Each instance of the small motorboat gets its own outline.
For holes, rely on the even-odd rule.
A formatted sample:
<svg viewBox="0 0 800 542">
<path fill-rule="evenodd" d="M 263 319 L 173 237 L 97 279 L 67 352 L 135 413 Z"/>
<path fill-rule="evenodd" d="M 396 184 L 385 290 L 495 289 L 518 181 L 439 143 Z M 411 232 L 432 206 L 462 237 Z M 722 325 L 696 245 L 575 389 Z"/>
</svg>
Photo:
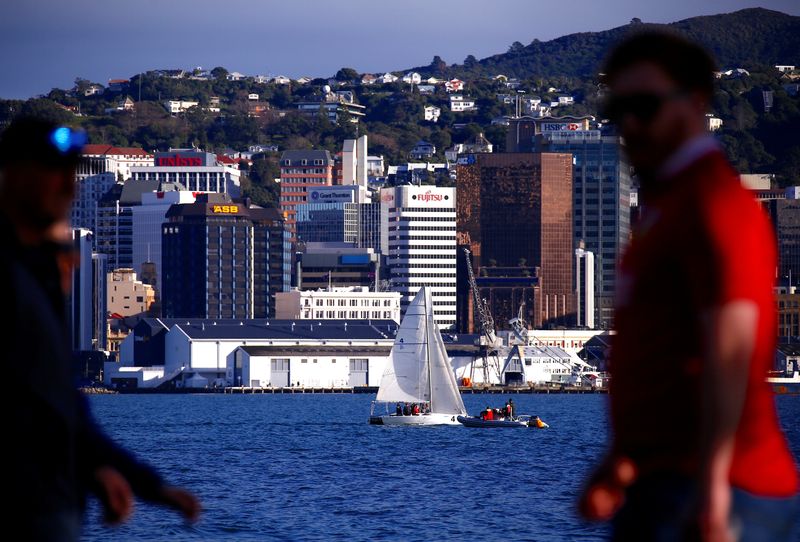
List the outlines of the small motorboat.
<svg viewBox="0 0 800 542">
<path fill-rule="evenodd" d="M 461 424 L 467 427 L 484 428 L 525 427 L 529 427 L 530 417 L 528 416 L 522 416 L 510 418 L 486 419 L 476 416 L 458 416 L 457 419 Z"/>
</svg>

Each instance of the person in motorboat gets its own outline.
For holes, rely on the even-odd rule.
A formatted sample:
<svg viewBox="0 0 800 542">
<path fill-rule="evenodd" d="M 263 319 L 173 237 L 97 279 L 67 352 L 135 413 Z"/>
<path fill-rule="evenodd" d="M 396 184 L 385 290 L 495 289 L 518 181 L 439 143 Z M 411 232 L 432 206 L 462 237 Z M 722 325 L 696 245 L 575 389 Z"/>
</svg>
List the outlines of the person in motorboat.
<svg viewBox="0 0 800 542">
<path fill-rule="evenodd" d="M 507 418 L 512 419 L 513 419 L 514 415 L 514 412 L 515 408 L 513 403 L 513 399 L 509 398 L 508 402 L 506 404 L 506 414 Z"/>
<path fill-rule="evenodd" d="M 549 426 L 549 425 L 542 420 L 541 420 L 539 416 L 533 416 L 528 424 L 532 427 L 541 429 L 550 427 Z"/>
<path fill-rule="evenodd" d="M 486 421 L 490 421 L 494 419 L 494 411 L 488 405 L 485 410 L 481 413 L 481 419 Z"/>
</svg>

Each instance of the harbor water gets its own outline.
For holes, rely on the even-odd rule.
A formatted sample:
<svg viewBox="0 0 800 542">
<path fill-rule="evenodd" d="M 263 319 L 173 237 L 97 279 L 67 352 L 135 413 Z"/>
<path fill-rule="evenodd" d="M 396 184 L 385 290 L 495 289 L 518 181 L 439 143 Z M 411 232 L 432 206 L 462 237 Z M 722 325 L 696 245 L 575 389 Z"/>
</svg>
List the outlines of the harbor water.
<svg viewBox="0 0 800 542">
<path fill-rule="evenodd" d="M 112 436 L 157 467 L 172 482 L 196 490 L 204 504 L 202 521 L 190 527 L 171 512 L 141 503 L 128 525 L 115 528 L 102 527 L 98 505 L 90 502 L 84 536 L 86 540 L 270 540 L 537 541 L 604 540 L 605 527 L 582 522 L 575 513 L 575 499 L 587 470 L 603 453 L 606 440 L 606 395 L 513 395 L 519 413 L 538 415 L 552 426 L 547 430 L 515 429 L 480 430 L 461 427 L 388 427 L 367 425 L 371 395 L 212 395 L 103 395 L 90 397 L 96 417 Z M 795 455 L 800 457 L 800 396 L 777 397 L 780 415 Z M 467 410 L 474 414 L 488 405 L 499 406 L 508 398 L 503 395 L 464 395 Z"/>
</svg>

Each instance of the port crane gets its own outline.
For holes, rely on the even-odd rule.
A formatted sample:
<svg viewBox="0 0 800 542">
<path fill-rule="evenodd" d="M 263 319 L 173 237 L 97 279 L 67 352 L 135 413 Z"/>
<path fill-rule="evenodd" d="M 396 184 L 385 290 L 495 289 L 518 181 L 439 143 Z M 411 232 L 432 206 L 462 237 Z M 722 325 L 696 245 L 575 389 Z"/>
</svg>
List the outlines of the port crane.
<svg viewBox="0 0 800 542">
<path fill-rule="evenodd" d="M 490 384 L 490 372 L 495 371 L 499 382 L 501 377 L 499 365 L 498 348 L 502 345 L 502 341 L 498 338 L 495 330 L 493 318 L 486 299 L 481 298 L 472 266 L 470 249 L 464 247 L 468 278 L 473 300 L 474 311 L 479 321 L 480 327 L 480 351 L 481 367 L 483 374 L 483 383 Z M 474 381 L 474 372 L 477 364 L 472 363 L 470 373 L 470 380 Z"/>
</svg>

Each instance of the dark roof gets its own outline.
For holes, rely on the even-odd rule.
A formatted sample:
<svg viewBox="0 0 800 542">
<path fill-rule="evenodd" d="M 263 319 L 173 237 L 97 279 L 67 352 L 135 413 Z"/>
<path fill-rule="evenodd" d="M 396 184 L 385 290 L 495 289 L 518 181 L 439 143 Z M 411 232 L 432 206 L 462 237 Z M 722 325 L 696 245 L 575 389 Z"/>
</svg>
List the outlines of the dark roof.
<svg viewBox="0 0 800 542">
<path fill-rule="evenodd" d="M 270 346 L 258 345 L 248 345 L 238 347 L 252 356 L 293 356 L 303 354 L 311 354 L 328 355 L 335 354 L 350 355 L 354 353 L 362 354 L 369 353 L 383 355 L 387 355 L 391 350 L 391 346 L 369 346 L 359 347 L 356 351 L 353 346 L 331 346 L 327 345 L 311 346 L 292 346 L 288 348 L 284 345 Z"/>
<path fill-rule="evenodd" d="M 120 205 L 126 206 L 137 205 L 141 205 L 142 194 L 149 192 L 158 191 L 160 186 L 160 182 L 156 180 L 135 180 L 129 179 L 124 183 L 119 201 Z"/>
<path fill-rule="evenodd" d="M 800 343 L 786 343 L 777 345 L 777 349 L 783 354 L 787 356 L 800 356 Z"/>
<path fill-rule="evenodd" d="M 316 340 L 385 340 L 393 338 L 399 325 L 392 320 L 279 320 L 257 319 L 246 320 L 226 319 L 218 320 L 208 319 L 204 320 L 194 319 L 159 319 L 171 328 L 176 325 L 192 339 L 202 339 L 293 340 L 311 339 Z"/>
<path fill-rule="evenodd" d="M 302 160 L 307 160 L 307 166 L 312 165 L 314 160 L 323 160 L 324 165 L 333 165 L 333 160 L 328 150 L 287 150 L 282 153 L 280 160 L 282 166 L 286 160 L 290 161 L 290 165 L 301 165 Z"/>
</svg>

